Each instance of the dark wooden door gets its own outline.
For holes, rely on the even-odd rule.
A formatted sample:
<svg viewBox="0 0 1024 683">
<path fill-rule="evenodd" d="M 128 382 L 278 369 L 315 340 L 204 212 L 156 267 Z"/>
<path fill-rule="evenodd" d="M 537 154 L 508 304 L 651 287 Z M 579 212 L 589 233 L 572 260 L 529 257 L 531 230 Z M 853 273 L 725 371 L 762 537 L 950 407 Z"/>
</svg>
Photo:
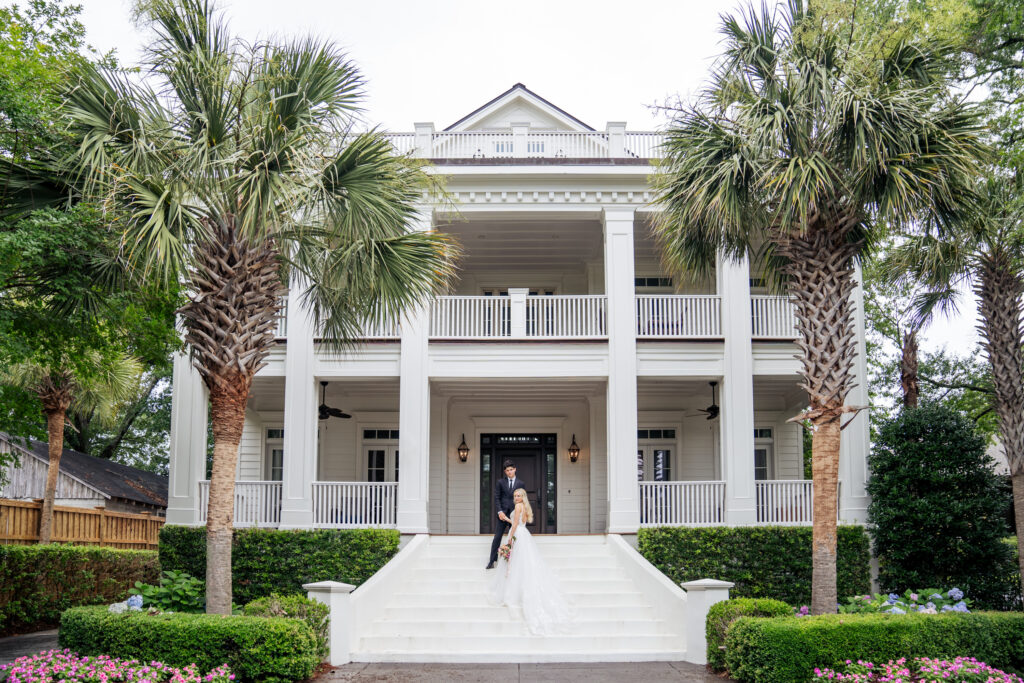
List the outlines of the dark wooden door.
<svg viewBox="0 0 1024 683">
<path fill-rule="evenodd" d="M 529 501 L 534 513 L 534 521 L 527 526 L 532 533 L 555 533 L 555 457 L 556 435 L 530 435 L 518 434 L 512 435 L 490 434 L 481 436 L 481 532 L 493 533 L 497 519 L 493 497 L 495 481 L 505 481 L 502 465 L 507 459 L 516 463 L 516 477 L 524 483 Z"/>
</svg>

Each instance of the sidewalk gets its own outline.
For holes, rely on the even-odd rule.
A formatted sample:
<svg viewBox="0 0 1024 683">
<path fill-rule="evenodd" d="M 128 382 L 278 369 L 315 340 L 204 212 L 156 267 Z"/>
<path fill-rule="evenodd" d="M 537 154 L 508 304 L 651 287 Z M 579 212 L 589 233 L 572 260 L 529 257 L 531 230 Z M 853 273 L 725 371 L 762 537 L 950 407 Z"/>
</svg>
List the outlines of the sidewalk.
<svg viewBox="0 0 1024 683">
<path fill-rule="evenodd" d="M 39 652 L 57 648 L 57 629 L 53 629 L 29 634 L 0 638 L 0 665 L 7 664 L 22 656 L 31 655 Z"/>
<path fill-rule="evenodd" d="M 729 679 L 722 678 L 706 671 L 705 667 L 685 662 L 644 662 L 640 663 L 552 663 L 530 664 L 476 664 L 354 663 L 338 667 L 315 679 L 315 683 L 367 682 L 428 683 L 446 681 L 462 683 L 542 683 L 546 682 L 615 683 L 632 680 L 647 683 L 673 682 L 678 683 L 731 683 Z"/>
</svg>

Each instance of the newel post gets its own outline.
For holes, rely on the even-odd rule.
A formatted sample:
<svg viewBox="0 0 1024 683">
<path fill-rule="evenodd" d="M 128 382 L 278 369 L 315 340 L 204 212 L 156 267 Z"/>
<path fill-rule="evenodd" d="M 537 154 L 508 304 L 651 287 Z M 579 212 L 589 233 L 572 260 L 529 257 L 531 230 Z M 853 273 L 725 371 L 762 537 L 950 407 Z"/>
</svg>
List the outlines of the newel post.
<svg viewBox="0 0 1024 683">
<path fill-rule="evenodd" d="M 735 583 L 711 579 L 702 579 L 679 584 L 687 592 L 686 619 L 686 639 L 687 643 L 686 656 L 687 661 L 702 665 L 707 663 L 706 619 L 709 609 L 713 604 L 729 599 L 729 591 Z"/>
<path fill-rule="evenodd" d="M 322 581 L 303 585 L 309 599 L 316 600 L 328 606 L 329 610 L 328 652 L 327 662 L 333 666 L 341 665 L 351 662 L 351 632 L 354 626 L 350 593 L 356 588 L 352 585 L 334 581 Z"/>
</svg>

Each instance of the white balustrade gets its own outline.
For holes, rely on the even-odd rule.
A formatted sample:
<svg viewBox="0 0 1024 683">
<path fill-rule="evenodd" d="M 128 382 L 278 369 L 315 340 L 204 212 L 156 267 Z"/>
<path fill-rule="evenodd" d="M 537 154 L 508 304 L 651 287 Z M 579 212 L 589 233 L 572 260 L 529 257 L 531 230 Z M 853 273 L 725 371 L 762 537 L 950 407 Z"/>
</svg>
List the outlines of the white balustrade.
<svg viewBox="0 0 1024 683">
<path fill-rule="evenodd" d="M 276 321 L 275 337 L 279 339 L 287 337 L 287 323 L 288 299 L 287 295 L 280 299 L 280 306 L 277 314 Z"/>
<path fill-rule="evenodd" d="M 751 299 L 752 313 L 752 338 L 759 339 L 792 339 L 798 336 L 796 324 L 795 305 L 790 297 L 754 295 Z"/>
<path fill-rule="evenodd" d="M 757 522 L 761 524 L 782 525 L 800 525 L 811 524 L 813 520 L 813 491 L 812 480 L 763 480 L 756 483 Z"/>
<path fill-rule="evenodd" d="M 722 337 L 721 324 L 721 298 L 717 296 L 693 295 L 636 295 L 637 323 L 637 337 L 642 338 L 718 338 Z"/>
<path fill-rule="evenodd" d="M 313 523 L 316 528 L 356 528 L 377 527 L 392 528 L 396 526 L 397 482 L 314 482 L 312 491 L 313 497 Z"/>
<path fill-rule="evenodd" d="M 509 297 L 483 296 L 442 296 L 435 299 L 432 305 L 430 327 L 430 337 L 437 338 L 482 339 L 508 338 L 511 332 L 511 309 Z"/>
<path fill-rule="evenodd" d="M 640 518 L 642 527 L 720 525 L 724 519 L 725 481 L 640 481 Z"/>
<path fill-rule="evenodd" d="M 388 320 L 381 322 L 369 322 L 364 325 L 360 339 L 396 339 L 400 338 L 400 327 L 397 320 Z"/>
<path fill-rule="evenodd" d="M 660 132 L 646 131 L 627 131 L 625 135 L 625 148 L 627 156 L 644 159 L 654 159 L 661 158 L 663 154 L 662 146 L 666 138 L 665 134 Z"/>
<path fill-rule="evenodd" d="M 259 527 L 277 527 L 280 523 L 282 492 L 282 483 L 278 481 L 236 481 L 234 493 L 234 527 L 254 526 Z M 207 522 L 207 515 L 209 500 L 209 481 L 199 481 L 199 521 L 203 523 Z"/>
<path fill-rule="evenodd" d="M 532 338 L 565 339 L 598 339 L 607 337 L 606 322 L 606 297 L 602 295 L 586 295 L 584 296 L 527 296 L 526 301 L 526 336 Z"/>
<path fill-rule="evenodd" d="M 407 154 L 413 151 L 415 147 L 415 133 L 385 133 L 384 135 L 389 141 L 397 154 Z"/>
</svg>

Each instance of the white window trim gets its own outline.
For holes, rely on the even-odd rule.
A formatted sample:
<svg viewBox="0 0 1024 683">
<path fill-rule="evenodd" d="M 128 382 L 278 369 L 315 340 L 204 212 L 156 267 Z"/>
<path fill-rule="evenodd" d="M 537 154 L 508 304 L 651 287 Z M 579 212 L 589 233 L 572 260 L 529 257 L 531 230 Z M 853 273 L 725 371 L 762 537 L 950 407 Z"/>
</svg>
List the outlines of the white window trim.
<svg viewBox="0 0 1024 683">
<path fill-rule="evenodd" d="M 368 482 L 368 449 L 376 447 L 383 448 L 388 451 L 386 456 L 385 471 L 390 472 L 393 468 L 393 450 L 398 448 L 399 439 L 363 439 L 364 430 L 372 429 L 377 430 L 399 430 L 398 422 L 358 422 L 357 426 L 357 451 L 359 455 L 359 468 L 356 481 Z"/>
<path fill-rule="evenodd" d="M 271 446 L 275 446 L 280 445 L 282 450 L 284 449 L 284 439 L 272 439 L 268 437 L 268 432 L 272 429 L 279 429 L 283 430 L 283 422 L 279 423 L 275 422 L 267 422 L 262 425 L 261 442 L 262 440 L 261 479 L 264 481 L 270 481 L 272 466 Z M 286 453 L 283 457 L 287 457 Z"/>
<path fill-rule="evenodd" d="M 754 443 L 755 449 L 760 446 L 767 447 L 768 480 L 776 480 L 776 475 L 775 436 L 776 428 L 774 424 L 755 424 L 754 430 L 770 429 L 772 434 L 771 438 L 758 437 L 754 439 Z"/>
</svg>

